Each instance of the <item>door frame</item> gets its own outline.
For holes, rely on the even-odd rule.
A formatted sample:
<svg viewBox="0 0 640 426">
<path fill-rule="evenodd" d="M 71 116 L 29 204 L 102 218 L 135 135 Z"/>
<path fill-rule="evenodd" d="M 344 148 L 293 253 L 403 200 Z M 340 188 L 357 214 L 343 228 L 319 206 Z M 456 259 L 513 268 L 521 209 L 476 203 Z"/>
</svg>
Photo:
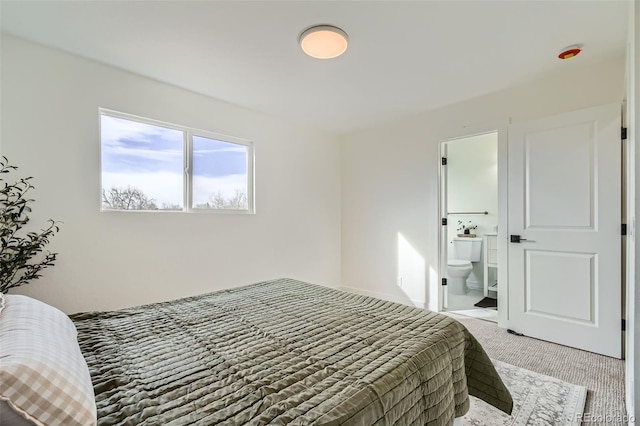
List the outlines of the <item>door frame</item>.
<svg viewBox="0 0 640 426">
<path fill-rule="evenodd" d="M 639 162 L 640 151 L 636 147 L 636 126 L 640 121 L 640 99 L 638 92 L 640 79 L 637 75 L 640 58 L 638 54 L 638 36 L 640 17 L 640 9 L 635 2 L 631 2 L 629 6 L 630 10 L 627 40 L 625 89 L 625 99 L 622 118 L 623 126 L 628 128 L 626 143 L 622 145 L 626 151 L 627 158 L 624 164 L 626 174 L 623 178 L 623 182 L 626 186 L 626 211 L 627 235 L 625 243 L 626 254 L 626 268 L 623 272 L 626 282 L 625 296 L 626 300 L 625 312 L 626 318 L 625 347 L 625 389 L 627 413 L 632 416 L 636 416 L 636 410 L 640 405 L 636 403 L 640 393 L 638 389 L 640 385 L 640 378 L 635 363 L 638 358 L 636 318 L 640 315 L 636 298 L 636 288 L 638 277 L 636 272 L 640 263 L 635 257 L 640 251 L 640 245 L 637 237 L 635 224 L 640 198 L 636 167 Z"/>
<path fill-rule="evenodd" d="M 458 129 L 448 132 L 440 138 L 437 161 L 438 179 L 438 279 L 436 284 L 438 299 L 438 312 L 442 312 L 445 294 L 442 284 L 442 279 L 446 277 L 447 244 L 442 242 L 447 239 L 441 224 L 446 212 L 446 207 L 443 202 L 444 198 L 444 189 L 443 167 L 440 162 L 445 152 L 446 143 L 455 140 L 490 133 L 497 133 L 498 201 L 498 266 L 497 270 L 498 288 L 498 305 L 502 308 L 498 308 L 498 327 L 507 328 L 508 316 L 508 244 L 507 240 L 508 230 L 508 212 L 507 208 L 508 194 L 508 130 L 511 118 L 504 120 L 497 120 L 480 125 L 464 126 Z"/>
</svg>

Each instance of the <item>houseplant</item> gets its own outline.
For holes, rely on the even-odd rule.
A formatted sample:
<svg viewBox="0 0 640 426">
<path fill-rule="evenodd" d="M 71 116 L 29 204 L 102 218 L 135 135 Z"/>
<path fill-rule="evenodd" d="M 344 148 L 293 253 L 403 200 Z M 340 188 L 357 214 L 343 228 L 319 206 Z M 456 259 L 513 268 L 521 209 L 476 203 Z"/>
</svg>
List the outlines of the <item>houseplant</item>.
<svg viewBox="0 0 640 426">
<path fill-rule="evenodd" d="M 50 219 L 47 227 L 38 232 L 28 231 L 24 229 L 30 220 L 28 215 L 31 211 L 30 203 L 35 200 L 26 197 L 28 192 L 35 187 L 31 183 L 32 177 L 21 178 L 13 182 L 8 181 L 11 172 L 16 171 L 17 167 L 10 165 L 7 158 L 3 156 L 0 160 L 0 293 L 5 293 L 11 288 L 26 284 L 31 280 L 39 278 L 42 270 L 54 264 L 58 254 L 43 250 L 49 241 L 59 230 L 58 222 Z"/>
<path fill-rule="evenodd" d="M 472 233 L 469 231 L 477 229 L 477 225 L 473 225 L 471 221 L 468 221 L 467 225 L 460 220 L 458 220 L 458 225 L 459 225 L 457 229 L 459 231 L 463 231 L 463 234 L 468 234 Z"/>
</svg>

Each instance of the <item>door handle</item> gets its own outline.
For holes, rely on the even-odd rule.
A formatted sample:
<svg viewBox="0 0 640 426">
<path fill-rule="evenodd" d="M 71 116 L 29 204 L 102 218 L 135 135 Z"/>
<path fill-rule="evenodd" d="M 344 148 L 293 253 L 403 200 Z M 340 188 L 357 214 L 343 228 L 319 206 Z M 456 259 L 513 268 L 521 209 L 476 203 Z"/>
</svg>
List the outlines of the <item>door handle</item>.
<svg viewBox="0 0 640 426">
<path fill-rule="evenodd" d="M 525 238 L 521 238 L 521 236 L 519 235 L 510 235 L 510 242 L 513 243 L 520 243 L 521 241 L 534 242 L 536 242 L 533 240 L 529 240 Z"/>
</svg>

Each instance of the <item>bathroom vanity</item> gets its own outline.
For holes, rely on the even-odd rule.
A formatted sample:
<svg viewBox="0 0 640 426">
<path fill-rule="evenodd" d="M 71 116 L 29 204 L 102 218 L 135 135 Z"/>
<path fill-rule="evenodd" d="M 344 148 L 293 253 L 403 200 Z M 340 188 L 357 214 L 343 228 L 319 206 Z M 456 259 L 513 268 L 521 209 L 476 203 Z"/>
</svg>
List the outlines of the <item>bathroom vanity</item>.
<svg viewBox="0 0 640 426">
<path fill-rule="evenodd" d="M 484 240 L 483 244 L 484 272 L 484 296 L 496 297 L 497 291 L 498 291 L 496 279 L 490 280 L 490 270 L 493 270 L 492 277 L 497 277 L 498 256 L 497 253 L 497 233 L 489 233 L 483 235 Z M 492 294 L 489 292 L 495 292 Z"/>
</svg>

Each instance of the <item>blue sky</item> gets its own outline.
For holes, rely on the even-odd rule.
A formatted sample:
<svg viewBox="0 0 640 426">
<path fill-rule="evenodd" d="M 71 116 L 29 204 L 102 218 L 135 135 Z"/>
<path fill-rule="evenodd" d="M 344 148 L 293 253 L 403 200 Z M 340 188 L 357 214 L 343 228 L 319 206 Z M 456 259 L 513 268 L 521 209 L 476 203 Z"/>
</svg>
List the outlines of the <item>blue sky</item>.
<svg viewBox="0 0 640 426">
<path fill-rule="evenodd" d="M 166 172 L 182 174 L 183 168 L 183 133 L 177 130 L 160 127 L 102 115 L 102 170 L 107 172 L 142 173 Z M 246 148 L 243 146 L 196 136 L 193 140 L 193 172 L 195 176 L 218 177 L 236 174 L 246 174 Z"/>
<path fill-rule="evenodd" d="M 194 176 L 206 176 L 213 177 L 247 173 L 246 156 L 246 148 L 243 146 L 201 137 L 193 136 L 193 172 Z"/>
<path fill-rule="evenodd" d="M 183 135 L 181 131 L 103 115 L 101 121 L 102 161 L 102 173 L 103 187 L 137 187 L 155 199 L 159 203 L 182 204 L 183 162 Z M 237 188 L 246 190 L 246 179 L 247 169 L 246 160 L 247 150 L 245 146 L 202 137 L 193 137 L 193 150 L 194 202 L 205 202 L 210 194 L 219 191 L 227 195 L 233 194 Z"/>
</svg>

